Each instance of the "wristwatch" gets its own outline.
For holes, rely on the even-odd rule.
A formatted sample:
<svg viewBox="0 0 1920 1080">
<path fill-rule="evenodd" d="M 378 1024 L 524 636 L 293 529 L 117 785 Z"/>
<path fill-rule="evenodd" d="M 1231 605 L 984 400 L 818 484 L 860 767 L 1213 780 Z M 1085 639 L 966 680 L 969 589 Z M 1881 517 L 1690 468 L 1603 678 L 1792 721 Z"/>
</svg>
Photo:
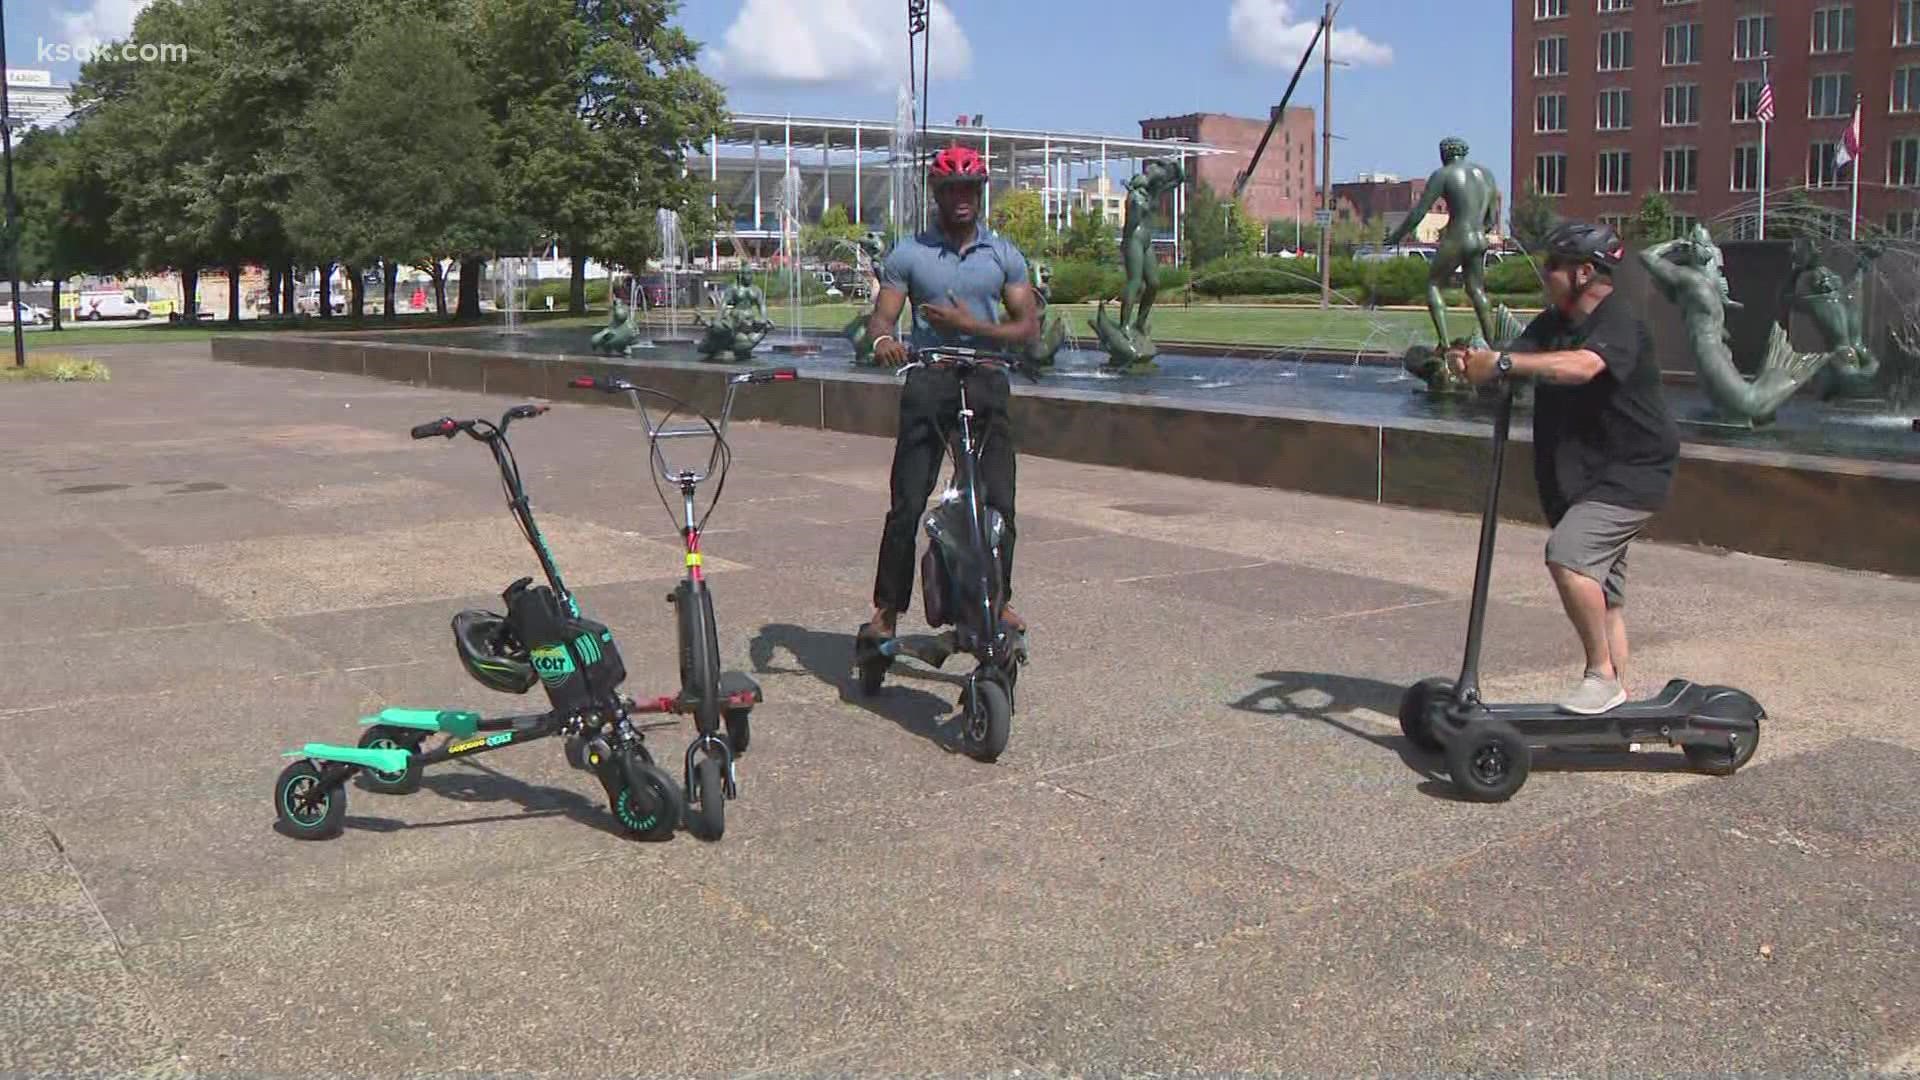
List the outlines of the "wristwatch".
<svg viewBox="0 0 1920 1080">
<path fill-rule="evenodd" d="M 1511 353 L 1502 351 L 1496 359 L 1495 368 L 1499 378 L 1505 380 L 1510 374 L 1513 367 L 1513 359 Z"/>
</svg>

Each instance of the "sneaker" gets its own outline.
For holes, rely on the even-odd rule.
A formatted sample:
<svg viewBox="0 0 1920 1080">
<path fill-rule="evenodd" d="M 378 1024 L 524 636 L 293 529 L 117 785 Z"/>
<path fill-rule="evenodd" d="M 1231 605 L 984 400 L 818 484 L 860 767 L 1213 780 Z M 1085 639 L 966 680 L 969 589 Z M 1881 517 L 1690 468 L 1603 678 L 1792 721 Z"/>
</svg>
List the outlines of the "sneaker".
<svg viewBox="0 0 1920 1080">
<path fill-rule="evenodd" d="M 1628 699 L 1625 691 L 1617 681 L 1589 670 L 1573 693 L 1559 703 L 1562 710 L 1579 715 L 1594 715 L 1606 712 L 1624 703 Z"/>
</svg>

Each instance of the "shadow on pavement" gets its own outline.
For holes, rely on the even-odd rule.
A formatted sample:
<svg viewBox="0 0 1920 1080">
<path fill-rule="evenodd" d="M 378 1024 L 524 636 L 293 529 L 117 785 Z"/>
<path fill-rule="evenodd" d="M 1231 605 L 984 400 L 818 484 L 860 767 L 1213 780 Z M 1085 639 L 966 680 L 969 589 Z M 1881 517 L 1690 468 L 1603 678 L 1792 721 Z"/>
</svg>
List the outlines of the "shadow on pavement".
<svg viewBox="0 0 1920 1080">
<path fill-rule="evenodd" d="M 510 803 L 521 807 L 521 812 L 491 814 L 448 821 L 409 823 L 385 818 L 350 815 L 344 821 L 345 826 L 375 832 L 390 832 L 526 820 L 562 815 L 574 821 L 624 839 L 631 837 L 599 799 L 572 790 L 526 783 L 470 760 L 442 772 L 426 771 L 422 777 L 422 789 L 452 801 L 471 804 Z M 408 796 L 381 795 L 369 792 L 359 793 L 361 799 L 389 799 L 402 803 Z M 602 793 L 597 779 L 585 772 L 578 774 L 597 796 Z"/>
<path fill-rule="evenodd" d="M 888 681 L 877 694 L 868 697 L 860 690 L 854 668 L 855 638 L 853 634 L 816 630 L 789 624 L 764 625 L 749 645 L 754 674 L 808 674 L 836 690 L 840 700 L 890 721 L 910 733 L 930 741 L 950 752 L 958 752 L 963 745 L 953 703 L 925 690 L 900 683 L 905 678 L 958 686 L 961 678 L 905 663 L 896 663 L 888 674 Z M 776 666 L 776 654 L 783 649 L 802 665 L 799 669 Z"/>
</svg>

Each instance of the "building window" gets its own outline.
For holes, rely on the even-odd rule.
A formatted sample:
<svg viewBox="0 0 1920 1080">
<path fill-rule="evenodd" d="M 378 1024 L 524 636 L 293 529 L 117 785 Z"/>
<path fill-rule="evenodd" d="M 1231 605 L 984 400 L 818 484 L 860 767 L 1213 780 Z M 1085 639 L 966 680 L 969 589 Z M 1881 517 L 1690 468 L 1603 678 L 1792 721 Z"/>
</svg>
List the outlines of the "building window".
<svg viewBox="0 0 1920 1080">
<path fill-rule="evenodd" d="M 1677 84 L 1664 87 L 1662 121 L 1663 126 L 1689 126 L 1699 124 L 1699 84 Z"/>
<path fill-rule="evenodd" d="M 1600 91 L 1597 99 L 1596 126 L 1597 130 L 1624 130 L 1631 127 L 1631 90 L 1624 88 L 1613 88 Z"/>
<path fill-rule="evenodd" d="M 1567 155 L 1562 153 L 1536 155 L 1534 185 L 1537 192 L 1544 195 L 1566 195 L 1566 175 Z"/>
<path fill-rule="evenodd" d="M 1732 154 L 1731 182 L 1730 191 L 1749 192 L 1760 190 L 1762 162 L 1759 144 L 1746 144 L 1734 147 Z"/>
<path fill-rule="evenodd" d="M 1890 212 L 1886 220 L 1886 228 L 1889 233 L 1898 238 L 1915 239 L 1920 237 L 1920 211 L 1910 209 Z"/>
<path fill-rule="evenodd" d="M 1745 15 L 1737 18 L 1734 42 L 1734 59 L 1739 60 L 1759 59 L 1773 56 L 1774 28 L 1774 17 L 1770 15 Z"/>
<path fill-rule="evenodd" d="M 1907 66 L 1894 70 L 1890 107 L 1893 112 L 1911 112 L 1920 111 L 1920 66 Z"/>
<path fill-rule="evenodd" d="M 1622 12 L 1629 12 L 1633 10 L 1633 0 L 1597 0 L 1596 10 L 1602 14 Z"/>
<path fill-rule="evenodd" d="M 1762 83 L 1761 79 L 1745 79 L 1734 82 L 1733 95 L 1732 120 L 1736 122 L 1751 122 L 1755 120 Z"/>
<path fill-rule="evenodd" d="M 1807 187 L 1839 187 L 1839 167 L 1834 159 L 1839 145 L 1837 141 L 1827 140 L 1810 143 L 1807 170 Z"/>
<path fill-rule="evenodd" d="M 1534 127 L 1535 133 L 1563 133 L 1567 131 L 1567 95 L 1563 93 L 1550 93 L 1536 96 Z"/>
<path fill-rule="evenodd" d="M 1598 155 L 1596 169 L 1596 193 L 1604 195 L 1622 195 L 1631 193 L 1631 155 L 1629 151 L 1619 150 L 1603 151 Z"/>
<path fill-rule="evenodd" d="M 1894 139 L 1891 144 L 1886 182 L 1891 186 L 1908 187 L 1920 186 L 1920 136 L 1909 136 Z"/>
<path fill-rule="evenodd" d="M 1851 116 L 1854 103 L 1854 93 L 1852 75 L 1847 72 L 1815 74 L 1811 79 L 1808 116 L 1812 118 L 1825 118 Z"/>
<path fill-rule="evenodd" d="M 1677 212 L 1670 215 L 1669 221 L 1670 235 L 1677 237 L 1687 237 L 1699 222 L 1698 216 Z"/>
<path fill-rule="evenodd" d="M 1854 11 L 1851 4 L 1821 8 L 1814 11 L 1812 29 L 1812 52 L 1816 54 L 1846 52 L 1853 51 L 1855 32 Z"/>
<path fill-rule="evenodd" d="M 1698 162 L 1698 149 L 1691 147 L 1668 147 L 1663 150 L 1662 164 L 1661 191 L 1671 193 L 1689 193 L 1697 190 Z"/>
<path fill-rule="evenodd" d="M 1563 18 L 1567 16 L 1568 0 L 1535 0 L 1535 20 L 1542 20 Z"/>
<path fill-rule="evenodd" d="M 1899 0 L 1896 10 L 1893 42 L 1896 46 L 1920 44 L 1920 0 Z"/>
<path fill-rule="evenodd" d="M 1597 217 L 1598 223 L 1613 229 L 1617 234 L 1624 235 L 1627 231 L 1627 216 L 1619 214 L 1604 214 Z"/>
<path fill-rule="evenodd" d="M 1682 66 L 1701 63 L 1702 26 L 1697 23 L 1667 25 L 1664 30 L 1663 49 L 1663 63 L 1667 66 Z"/>
<path fill-rule="evenodd" d="M 1535 76 L 1547 76 L 1564 75 L 1567 71 L 1568 40 L 1565 35 L 1541 38 L 1536 41 L 1534 72 Z"/>
<path fill-rule="evenodd" d="M 1598 37 L 1598 71 L 1617 71 L 1632 68 L 1632 30 L 1604 30 Z"/>
</svg>

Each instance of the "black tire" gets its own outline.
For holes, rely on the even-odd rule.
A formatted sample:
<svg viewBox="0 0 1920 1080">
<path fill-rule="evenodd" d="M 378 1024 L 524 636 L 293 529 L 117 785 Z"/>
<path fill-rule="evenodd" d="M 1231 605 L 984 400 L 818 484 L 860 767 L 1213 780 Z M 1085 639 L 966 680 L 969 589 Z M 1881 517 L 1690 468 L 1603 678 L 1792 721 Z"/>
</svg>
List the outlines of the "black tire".
<svg viewBox="0 0 1920 1080">
<path fill-rule="evenodd" d="M 376 725 L 365 730 L 357 746 L 364 749 L 388 748 L 406 751 L 409 755 L 408 766 L 399 773 L 384 773 L 364 768 L 360 774 L 367 789 L 383 794 L 409 794 L 419 791 L 421 784 L 422 770 L 417 757 L 417 741 L 409 730 L 382 725 Z"/>
<path fill-rule="evenodd" d="M 704 651 L 703 682 L 701 686 L 701 698 L 706 710 L 706 716 L 700 720 L 707 725 L 703 730 L 717 732 L 721 726 L 723 707 L 720 688 L 720 654 L 717 633 L 717 621 L 714 614 L 711 592 L 703 586 L 699 591 L 703 627 Z"/>
<path fill-rule="evenodd" d="M 1689 763 L 1697 771 L 1712 776 L 1729 776 L 1745 765 L 1756 752 L 1760 735 L 1760 719 L 1750 714 L 1742 718 L 1750 720 L 1754 727 L 1750 733 L 1741 732 L 1737 747 L 1727 748 L 1699 745 L 1683 745 L 1682 749 Z"/>
<path fill-rule="evenodd" d="M 702 735 L 718 731 L 721 721 L 718 685 L 719 679 L 717 633 L 713 625 L 711 598 L 704 588 L 697 590 L 684 581 L 677 591 L 681 635 L 680 652 L 681 694 L 694 702 L 696 727 Z"/>
<path fill-rule="evenodd" d="M 332 839 L 342 831 L 346 806 L 346 793 L 342 785 L 320 792 L 321 778 L 319 769 L 312 760 L 302 759 L 287 766 L 275 782 L 274 799 L 277 818 L 283 829 L 294 838 L 306 840 Z"/>
<path fill-rule="evenodd" d="M 1432 721 L 1436 703 L 1452 699 L 1453 683 L 1445 678 L 1427 678 L 1405 690 L 1399 706 L 1399 722 L 1404 735 L 1417 748 L 1428 753 L 1440 753 L 1443 748 L 1440 740 L 1433 730 Z"/>
<path fill-rule="evenodd" d="M 724 834 L 725 795 L 720 763 L 714 756 L 703 754 L 697 762 L 686 810 L 687 827 L 697 838 L 708 841 L 718 841 Z"/>
<path fill-rule="evenodd" d="M 751 731 L 750 719 L 752 710 L 745 708 L 736 708 L 725 712 L 724 717 L 728 739 L 733 753 L 736 757 L 745 753 L 750 743 Z"/>
<path fill-rule="evenodd" d="M 684 812 L 683 801 L 677 786 L 665 772 L 635 755 L 631 765 L 642 788 L 638 790 L 623 782 L 617 783 L 611 807 L 614 816 L 632 835 L 643 840 L 663 840 L 671 837 Z M 607 763 L 617 778 L 624 779 L 620 764 L 616 761 Z"/>
<path fill-rule="evenodd" d="M 1455 789 L 1465 799 L 1477 802 L 1502 802 L 1512 797 L 1525 782 L 1530 770 L 1530 750 L 1517 733 L 1505 725 L 1480 723 L 1472 725 L 1445 744 L 1447 766 Z"/>
<path fill-rule="evenodd" d="M 977 760 L 988 763 L 996 761 L 1007 745 L 1010 736 L 1011 704 L 1005 688 L 990 679 L 980 679 L 975 682 L 973 692 L 964 697 L 966 715 L 963 736 L 966 752 Z"/>
</svg>

